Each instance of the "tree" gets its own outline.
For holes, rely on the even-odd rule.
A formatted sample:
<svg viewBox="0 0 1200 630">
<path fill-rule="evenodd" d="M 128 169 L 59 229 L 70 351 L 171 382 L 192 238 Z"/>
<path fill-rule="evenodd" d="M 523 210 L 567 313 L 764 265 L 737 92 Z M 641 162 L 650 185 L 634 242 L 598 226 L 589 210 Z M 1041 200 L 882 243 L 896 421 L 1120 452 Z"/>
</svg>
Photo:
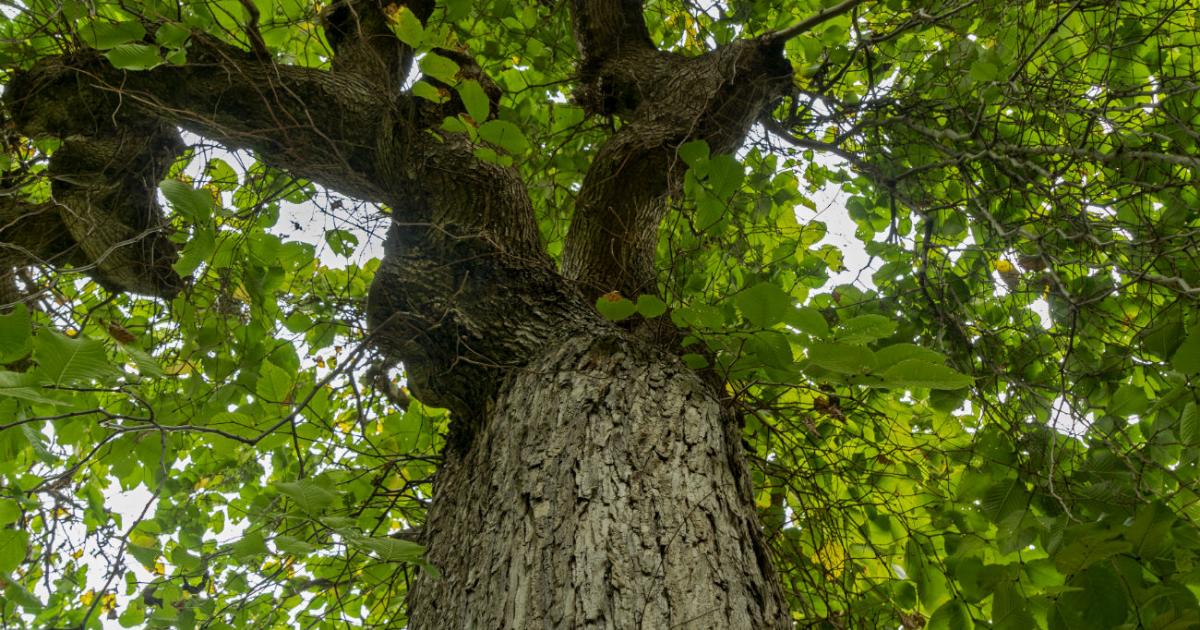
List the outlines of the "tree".
<svg viewBox="0 0 1200 630">
<path fill-rule="evenodd" d="M 106 622 L 155 627 L 626 627 L 1185 628 L 1200 624 L 1198 447 L 1200 443 L 1200 261 L 1198 8 L 1193 0 L 1139 2 L 739 1 L 713 4 L 627 0 L 550 2 L 207 0 L 197 2 L 29 0 L 4 13 L 3 305 L 0 333 L 0 618 L 9 626 L 83 628 Z M 813 198 L 837 190 L 870 261 L 870 281 L 847 279 L 843 250 L 828 241 Z M 306 239 L 296 204 L 320 209 L 323 252 Z M 381 259 L 353 260 L 358 242 L 386 221 Z M 123 514 L 118 494 L 141 491 L 139 510 Z"/>
</svg>

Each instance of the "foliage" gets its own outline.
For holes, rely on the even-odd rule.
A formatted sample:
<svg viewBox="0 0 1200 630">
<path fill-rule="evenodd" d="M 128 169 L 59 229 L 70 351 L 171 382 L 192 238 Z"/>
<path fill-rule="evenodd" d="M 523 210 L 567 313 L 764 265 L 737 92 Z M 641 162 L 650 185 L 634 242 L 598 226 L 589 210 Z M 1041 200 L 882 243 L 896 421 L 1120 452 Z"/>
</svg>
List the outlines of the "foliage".
<svg viewBox="0 0 1200 630">
<path fill-rule="evenodd" d="M 1200 160 L 1194 157 L 1200 130 L 1200 9 L 1194 1 L 997 3 L 891 0 L 860 5 L 788 40 L 786 54 L 796 71 L 794 93 L 776 105 L 737 155 L 713 155 L 701 141 L 678 150 L 688 171 L 659 235 L 660 296 L 603 295 L 596 307 L 611 320 L 666 318 L 683 329 L 682 360 L 720 373 L 743 418 L 760 512 L 798 624 L 804 627 L 1186 628 L 1200 626 L 1200 394 Z M 364 325 L 364 297 L 379 260 L 365 258 L 382 210 L 343 199 L 254 159 L 193 139 L 193 148 L 160 186 L 182 253 L 174 269 L 193 281 L 173 302 L 113 294 L 75 274 L 38 268 L 23 281 L 31 298 L 0 317 L 0 618 L 10 627 L 98 627 L 106 617 L 126 627 L 401 627 L 405 591 L 413 571 L 432 571 L 406 533 L 420 526 L 447 421 L 445 413 L 395 394 L 402 377 L 372 355 Z M 467 113 L 444 123 L 480 141 L 479 155 L 522 169 L 551 255 L 560 254 L 573 200 L 596 145 L 618 121 L 588 117 L 570 98 L 576 55 L 565 3 L 446 0 L 423 25 L 405 6 L 393 12 L 393 32 L 423 53 L 415 94 L 441 101 L 457 94 Z M 102 3 L 30 0 L 4 17 L 0 62 L 10 72 L 43 57 L 90 46 L 130 71 L 187 62 L 189 36 L 200 31 L 245 48 L 251 5 L 262 41 L 278 63 L 323 68 L 329 61 L 317 3 L 224 0 Z M 818 0 L 741 0 L 709 6 L 663 0 L 645 5 L 651 38 L 688 54 L 785 28 L 819 11 Z M 6 194 L 46 200 L 53 142 L 11 137 L 3 165 Z M 830 190 L 841 195 L 859 243 L 839 246 L 816 216 Z M 475 80 L 458 81 L 456 62 L 431 50 L 466 48 L 504 93 L 497 107 Z M 872 257 L 868 271 L 846 273 L 848 254 L 859 245 Z M 304 206 L 326 221 L 314 230 L 298 223 Z"/>
</svg>

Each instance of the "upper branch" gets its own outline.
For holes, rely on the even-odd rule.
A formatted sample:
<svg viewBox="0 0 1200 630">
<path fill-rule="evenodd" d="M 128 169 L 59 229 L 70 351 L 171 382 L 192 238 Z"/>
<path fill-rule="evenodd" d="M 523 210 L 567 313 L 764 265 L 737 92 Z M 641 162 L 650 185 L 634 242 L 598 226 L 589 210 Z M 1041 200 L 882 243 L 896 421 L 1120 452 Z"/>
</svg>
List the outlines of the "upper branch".
<svg viewBox="0 0 1200 630">
<path fill-rule="evenodd" d="M 627 296 L 657 292 L 657 275 L 654 265 L 658 226 L 665 214 L 668 195 L 679 187 L 686 166 L 676 157 L 677 147 L 691 140 L 705 140 L 715 153 L 735 150 L 765 106 L 782 95 L 791 82 L 791 69 L 782 56 L 782 43 L 763 39 L 739 41 L 693 59 L 654 49 L 645 38 L 627 36 L 627 32 L 644 33 L 639 3 L 622 0 L 581 0 L 575 3 L 575 25 L 582 57 L 578 98 L 590 112 L 622 115 L 626 124 L 601 147 L 585 178 L 564 247 L 563 274 L 579 282 L 590 298 L 615 290 Z"/>
<path fill-rule="evenodd" d="M 394 35 L 390 28 L 388 11 L 397 11 L 406 6 L 423 24 L 435 9 L 433 0 L 402 0 L 398 3 L 378 0 L 339 0 L 330 5 L 323 16 L 325 34 L 335 53 L 332 63 L 333 73 L 355 74 L 367 81 L 378 84 L 385 95 L 397 96 L 412 66 L 414 51 Z"/>
<path fill-rule="evenodd" d="M 789 27 L 764 35 L 763 40 L 773 42 L 783 42 L 794 37 L 801 35 L 830 20 L 846 13 L 863 4 L 867 0 L 844 0 L 838 4 L 828 7 Z"/>
<path fill-rule="evenodd" d="M 88 134 L 113 121 L 149 116 L 222 142 L 232 148 L 251 149 L 272 164 L 350 195 L 379 201 L 384 194 L 374 176 L 377 142 L 394 106 L 371 85 L 353 76 L 341 76 L 312 69 L 280 66 L 202 35 L 195 35 L 189 49 L 189 64 L 182 66 L 165 66 L 142 72 L 128 72 L 114 68 L 94 50 L 40 60 L 29 70 L 17 74 L 7 87 L 3 98 L 11 116 L 24 133 L 30 136 Z"/>
<path fill-rule="evenodd" d="M 584 66 L 601 64 L 608 60 L 640 50 L 653 50 L 653 46 L 644 20 L 642 0 L 572 0 L 573 23 L 577 45 L 580 51 Z"/>
<path fill-rule="evenodd" d="M 634 109 L 653 88 L 653 80 L 665 73 L 676 56 L 659 50 L 652 43 L 643 18 L 641 0 L 574 0 L 572 4 L 573 27 L 580 56 L 578 67 L 579 86 L 574 99 L 589 113 L 608 115 L 628 113 Z"/>
<path fill-rule="evenodd" d="M 549 341 L 573 327 L 595 325 L 600 319 L 554 269 L 544 250 L 525 185 L 515 169 L 477 158 L 478 148 L 465 134 L 431 130 L 462 103 L 435 104 L 379 88 L 396 82 L 350 64 L 356 46 L 385 45 L 369 36 L 346 49 L 346 41 L 335 44 L 342 58 L 332 72 L 275 65 L 272 60 L 196 35 L 188 48 L 188 65 L 159 67 L 142 73 L 117 70 L 93 50 L 44 60 L 14 78 L 5 91 L 4 103 L 21 132 L 29 136 L 95 137 L 107 130 L 143 122 L 182 127 L 232 147 L 250 149 L 270 164 L 348 195 L 387 204 L 392 221 L 382 261 L 371 288 L 367 309 L 372 341 L 404 363 L 410 386 L 421 401 L 448 407 L 466 417 L 477 417 L 506 370 L 523 365 Z M 485 89 L 493 86 L 469 58 L 459 58 L 462 76 L 478 76 Z"/>
</svg>

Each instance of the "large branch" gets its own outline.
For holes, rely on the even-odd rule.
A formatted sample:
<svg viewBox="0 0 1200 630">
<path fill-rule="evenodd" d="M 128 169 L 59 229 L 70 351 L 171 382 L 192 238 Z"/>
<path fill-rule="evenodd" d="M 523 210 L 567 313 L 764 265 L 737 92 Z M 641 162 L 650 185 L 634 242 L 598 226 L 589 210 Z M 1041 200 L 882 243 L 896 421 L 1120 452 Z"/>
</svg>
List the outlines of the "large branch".
<svg viewBox="0 0 1200 630">
<path fill-rule="evenodd" d="M 12 80 L 3 95 L 14 121 L 29 136 L 87 134 L 117 117 L 152 117 L 219 141 L 228 146 L 253 150 L 266 160 L 297 175 L 360 198 L 378 200 L 383 196 L 373 174 L 379 135 L 393 109 L 373 85 L 353 75 L 338 75 L 306 68 L 281 66 L 198 34 L 189 44 L 187 65 L 167 65 L 143 72 L 127 72 L 114 68 L 95 51 L 87 51 L 42 60 Z"/>
<path fill-rule="evenodd" d="M 369 82 L 377 84 L 384 95 L 398 96 L 412 65 L 415 51 L 396 37 L 391 30 L 388 12 L 407 7 L 423 24 L 433 12 L 434 0 L 402 0 L 398 3 L 379 0 L 336 0 L 323 13 L 324 32 L 335 53 L 332 63 L 332 71 L 336 74 L 354 74 Z"/>
<path fill-rule="evenodd" d="M 602 325 L 597 314 L 587 308 L 571 284 L 556 273 L 543 249 L 526 188 L 515 170 L 476 158 L 477 148 L 464 134 L 429 131 L 460 103 L 436 105 L 405 95 L 384 94 L 370 74 L 336 62 L 332 72 L 275 65 L 271 60 L 196 35 L 189 49 L 188 65 L 128 73 L 113 68 L 98 54 L 86 52 L 42 61 L 10 83 L 4 99 L 26 135 L 95 135 L 98 127 L 150 119 L 185 128 L 232 147 L 251 149 L 267 162 L 345 194 L 386 204 L 392 219 L 383 262 L 372 285 L 367 307 L 373 342 L 404 363 L 413 392 L 422 401 L 451 408 L 461 420 L 457 433 L 469 438 L 469 418 L 477 418 L 506 373 L 525 364 L 549 342 L 583 326 Z M 458 60 L 466 73 L 477 71 L 466 58 Z"/>
<path fill-rule="evenodd" d="M 627 296 L 657 292 L 657 276 L 654 263 L 658 226 L 666 212 L 668 196 L 677 191 L 686 168 L 676 156 L 677 147 L 691 140 L 705 140 L 715 154 L 736 150 L 761 110 L 790 86 L 791 69 L 782 56 L 781 44 L 766 40 L 742 40 L 695 58 L 658 51 L 631 34 L 643 32 L 639 3 L 622 0 L 580 0 L 575 3 L 575 28 L 582 60 L 580 75 L 583 105 L 593 112 L 621 115 L 627 122 L 598 150 L 580 191 L 564 249 L 563 273 L 578 282 L 591 299 L 613 290 Z"/>
<path fill-rule="evenodd" d="M 625 114 L 634 110 L 653 88 L 653 80 L 667 73 L 675 56 L 657 49 L 651 41 L 644 19 L 641 0 L 573 0 L 571 7 L 573 26 L 580 59 L 578 65 L 578 85 L 574 98 L 588 113 L 606 115 Z"/>
</svg>

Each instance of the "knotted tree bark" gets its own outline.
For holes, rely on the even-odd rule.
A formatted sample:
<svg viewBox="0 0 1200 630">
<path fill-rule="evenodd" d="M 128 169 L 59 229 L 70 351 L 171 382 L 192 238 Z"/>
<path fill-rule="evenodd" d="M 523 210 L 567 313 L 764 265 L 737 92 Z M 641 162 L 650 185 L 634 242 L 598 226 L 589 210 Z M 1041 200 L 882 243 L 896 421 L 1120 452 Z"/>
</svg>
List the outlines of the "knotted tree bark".
<svg viewBox="0 0 1200 630">
<path fill-rule="evenodd" d="M 175 250 L 159 234 L 163 221 L 152 190 L 179 146 L 176 127 L 255 153 L 271 164 L 345 194 L 389 206 L 392 223 L 368 305 L 369 324 L 380 347 L 403 363 L 412 393 L 425 403 L 451 409 L 453 429 L 423 534 L 440 577 L 421 574 L 410 593 L 410 628 L 645 627 L 763 628 L 789 626 L 789 614 L 760 535 L 735 420 L 722 399 L 724 386 L 685 367 L 661 338 L 608 323 L 593 308 L 596 297 L 616 290 L 627 297 L 658 293 L 654 253 L 658 226 L 685 170 L 676 149 L 692 140 L 705 140 L 715 153 L 735 150 L 760 112 L 789 87 L 792 75 L 777 38 L 743 39 L 696 58 L 659 50 L 651 43 L 638 0 L 572 0 L 579 60 L 576 97 L 590 114 L 619 117 L 624 123 L 596 152 L 577 199 L 560 269 L 544 250 L 524 183 L 516 170 L 478 159 L 468 136 L 433 129 L 460 104 L 433 105 L 399 90 L 412 66 L 413 52 L 390 34 L 380 1 L 348 0 L 330 10 L 325 28 L 335 53 L 330 71 L 276 65 L 272 59 L 196 34 L 189 43 L 187 64 L 131 73 L 114 69 L 94 50 L 43 60 L 14 79 L 4 94 L 4 106 L 23 135 L 63 137 L 63 179 L 53 203 L 2 206 L 8 267 L 34 262 L 80 266 L 114 289 L 170 296 L 182 282 L 168 270 Z M 491 93 L 499 93 L 467 53 L 449 53 Z M 67 227 L 45 244 L 31 237 L 34 227 L 57 221 Z M 136 174 L 122 174 L 106 156 L 139 166 Z M 414 0 L 409 8 L 424 20 L 432 4 Z"/>
</svg>

